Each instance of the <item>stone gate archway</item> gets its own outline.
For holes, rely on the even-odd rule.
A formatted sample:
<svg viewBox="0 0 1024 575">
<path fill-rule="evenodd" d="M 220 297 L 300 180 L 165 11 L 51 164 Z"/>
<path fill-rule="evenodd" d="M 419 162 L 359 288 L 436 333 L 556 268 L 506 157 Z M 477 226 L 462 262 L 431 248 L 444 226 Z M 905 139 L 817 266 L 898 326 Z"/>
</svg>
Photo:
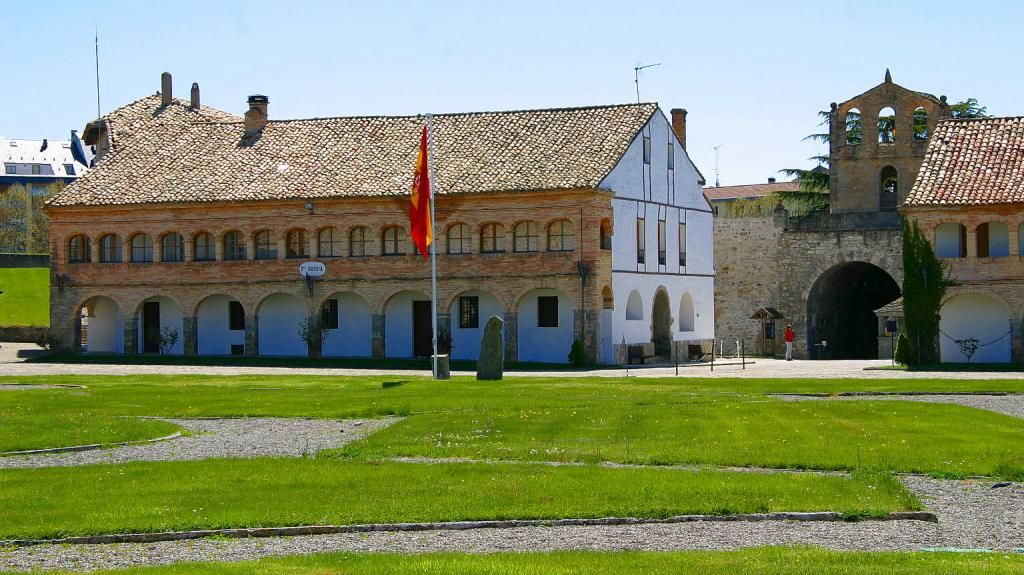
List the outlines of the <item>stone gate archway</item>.
<svg viewBox="0 0 1024 575">
<path fill-rule="evenodd" d="M 810 358 L 818 358 L 822 348 L 817 346 L 823 341 L 827 342 L 823 356 L 833 359 L 876 359 L 878 355 L 877 341 L 878 333 L 878 323 L 873 311 L 900 297 L 900 287 L 886 271 L 870 263 L 858 261 L 840 263 L 828 269 L 815 280 L 807 300 L 807 353 Z"/>
<path fill-rule="evenodd" d="M 671 314 L 671 308 L 667 292 L 663 287 L 659 287 L 655 295 L 652 308 L 652 341 L 654 345 L 654 351 L 655 355 L 663 358 L 668 358 L 672 357 L 671 348 L 672 341 L 671 328 L 672 319 Z"/>
</svg>

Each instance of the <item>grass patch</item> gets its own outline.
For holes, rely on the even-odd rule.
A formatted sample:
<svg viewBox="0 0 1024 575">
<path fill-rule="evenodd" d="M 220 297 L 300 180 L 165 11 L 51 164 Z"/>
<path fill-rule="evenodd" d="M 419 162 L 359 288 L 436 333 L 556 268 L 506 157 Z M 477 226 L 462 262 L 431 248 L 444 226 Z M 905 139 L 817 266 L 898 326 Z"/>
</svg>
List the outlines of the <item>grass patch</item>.
<svg viewBox="0 0 1024 575">
<path fill-rule="evenodd" d="M 12 469 L 0 473 L 0 538 L 49 538 L 70 535 L 241 527 L 392 522 L 623 516 L 659 518 L 680 514 L 725 514 L 780 511 L 836 511 L 852 516 L 883 514 L 892 511 L 922 509 L 920 502 L 889 474 L 859 474 L 852 478 L 796 474 L 763 474 L 661 469 L 616 469 L 596 467 L 499 464 L 428 464 L 300 459 L 251 459 L 192 462 L 149 462 L 69 468 Z"/>
<path fill-rule="evenodd" d="M 0 306 L 0 327 L 25 326 L 40 326 L 44 327 L 49 325 L 49 268 L 0 268 Z"/>
<path fill-rule="evenodd" d="M 153 439 L 170 435 L 182 428 L 168 422 L 127 417 L 98 416 L 70 413 L 60 415 L 54 414 L 43 416 L 34 415 L 26 416 L 7 414 L 8 409 L 0 407 L 0 452 L 55 448 Z"/>
<path fill-rule="evenodd" d="M 180 575 L 198 573 L 214 575 L 572 575 L 580 573 L 592 575 L 619 575 L 625 573 L 731 575 L 738 573 L 755 573 L 767 575 L 868 575 L 898 573 L 909 575 L 932 575 L 938 573 L 953 575 L 1006 575 L 1024 572 L 1024 556 L 988 553 L 871 553 L 841 552 L 807 548 L 780 548 L 776 547 L 726 551 L 645 552 L 586 552 L 467 554 L 363 554 L 341 553 L 279 557 L 236 563 L 198 563 L 99 571 L 96 575 Z"/>
</svg>

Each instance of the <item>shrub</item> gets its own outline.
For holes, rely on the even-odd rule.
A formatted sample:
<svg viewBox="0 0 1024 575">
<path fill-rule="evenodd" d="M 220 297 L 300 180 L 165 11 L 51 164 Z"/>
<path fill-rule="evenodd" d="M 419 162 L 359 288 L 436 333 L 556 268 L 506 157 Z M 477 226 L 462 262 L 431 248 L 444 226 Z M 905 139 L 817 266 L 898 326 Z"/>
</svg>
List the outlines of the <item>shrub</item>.
<svg viewBox="0 0 1024 575">
<path fill-rule="evenodd" d="M 916 355 L 911 343 L 905 332 L 901 332 L 896 340 L 894 356 L 895 361 L 902 365 L 909 365 L 916 359 Z"/>
<path fill-rule="evenodd" d="M 576 367 L 584 367 L 587 363 L 587 357 L 583 342 L 579 339 L 575 339 L 573 343 L 568 358 L 569 362 Z"/>
</svg>

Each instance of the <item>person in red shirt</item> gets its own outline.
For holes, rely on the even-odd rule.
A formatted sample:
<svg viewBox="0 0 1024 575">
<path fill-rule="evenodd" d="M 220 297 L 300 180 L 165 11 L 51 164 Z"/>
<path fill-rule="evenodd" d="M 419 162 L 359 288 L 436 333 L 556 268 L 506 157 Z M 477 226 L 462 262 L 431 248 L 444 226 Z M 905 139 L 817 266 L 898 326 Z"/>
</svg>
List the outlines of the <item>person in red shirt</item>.
<svg viewBox="0 0 1024 575">
<path fill-rule="evenodd" d="M 787 325 L 784 334 L 784 339 L 786 346 L 786 361 L 792 361 L 793 355 L 793 348 L 795 336 L 795 333 L 791 325 Z"/>
</svg>

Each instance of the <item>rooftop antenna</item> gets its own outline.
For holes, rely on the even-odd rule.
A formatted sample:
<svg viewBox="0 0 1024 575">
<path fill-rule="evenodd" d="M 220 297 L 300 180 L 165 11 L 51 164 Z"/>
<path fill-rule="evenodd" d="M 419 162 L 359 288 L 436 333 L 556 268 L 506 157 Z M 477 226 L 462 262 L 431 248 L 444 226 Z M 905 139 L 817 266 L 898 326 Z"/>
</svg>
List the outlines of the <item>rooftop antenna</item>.
<svg viewBox="0 0 1024 575">
<path fill-rule="evenodd" d="M 719 145 L 714 147 L 715 153 L 715 187 L 720 187 L 719 176 L 719 150 L 723 145 Z"/>
<path fill-rule="evenodd" d="M 639 75 L 641 71 L 647 68 L 655 67 L 661 65 L 661 63 L 657 63 L 644 65 L 642 63 L 638 62 L 634 68 L 635 82 L 637 99 L 637 103 L 640 104 L 639 79 Z"/>
<path fill-rule="evenodd" d="M 97 114 L 97 119 L 101 118 L 100 97 L 100 85 L 99 66 L 98 43 L 98 26 L 94 21 L 95 41 L 95 58 L 96 80 L 96 92 Z"/>
</svg>

